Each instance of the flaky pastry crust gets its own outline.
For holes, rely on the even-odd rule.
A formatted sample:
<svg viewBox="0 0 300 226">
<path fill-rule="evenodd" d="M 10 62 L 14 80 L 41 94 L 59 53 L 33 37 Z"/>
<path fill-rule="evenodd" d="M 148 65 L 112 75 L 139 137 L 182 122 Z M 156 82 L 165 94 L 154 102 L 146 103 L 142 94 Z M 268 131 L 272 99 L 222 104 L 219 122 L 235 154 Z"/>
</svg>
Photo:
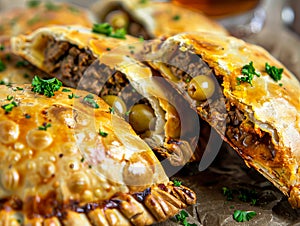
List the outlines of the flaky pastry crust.
<svg viewBox="0 0 300 226">
<path fill-rule="evenodd" d="M 176 187 L 173 183 L 169 181 L 160 163 L 146 143 L 139 138 L 125 121 L 111 112 L 109 106 L 101 99 L 89 93 L 68 88 L 62 88 L 51 98 L 31 92 L 31 85 L 7 86 L 2 85 L 0 91 L 0 162 L 0 224 L 10 226 L 19 223 L 25 225 L 147 225 L 162 221 L 175 214 L 181 209 L 195 202 L 195 194 L 189 189 L 183 186 Z M 13 104 L 12 110 L 4 107 L 8 104 Z"/>
</svg>

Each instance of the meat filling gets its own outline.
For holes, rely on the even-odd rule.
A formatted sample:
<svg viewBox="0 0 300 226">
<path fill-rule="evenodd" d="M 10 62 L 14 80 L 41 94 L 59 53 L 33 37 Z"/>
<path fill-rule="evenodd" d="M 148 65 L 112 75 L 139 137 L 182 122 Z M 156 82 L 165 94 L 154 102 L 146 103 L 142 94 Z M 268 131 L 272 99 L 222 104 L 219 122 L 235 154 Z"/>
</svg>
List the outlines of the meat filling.
<svg viewBox="0 0 300 226">
<path fill-rule="evenodd" d="M 190 51 L 183 52 L 178 49 L 174 49 L 164 56 L 163 62 L 168 62 L 168 67 L 172 73 L 178 80 L 172 85 L 187 98 L 193 108 L 197 110 L 201 117 L 206 121 L 214 128 L 222 134 L 224 130 L 223 138 L 241 150 L 241 154 L 248 158 L 256 157 L 265 160 L 273 160 L 276 156 L 276 151 L 273 143 L 272 142 L 270 134 L 258 130 L 254 128 L 254 124 L 245 117 L 243 112 L 240 111 L 236 106 L 223 96 L 222 77 L 215 75 L 212 70 L 201 58 L 201 56 L 196 55 Z M 215 86 L 221 88 L 215 90 L 215 93 L 210 98 L 203 100 L 196 100 L 192 98 L 187 94 L 190 81 L 198 75 L 205 76 L 212 76 L 216 78 L 216 82 Z"/>
<path fill-rule="evenodd" d="M 80 49 L 76 46 L 70 44 L 70 43 L 63 41 L 57 41 L 52 38 L 48 37 L 47 45 L 44 51 L 44 64 L 47 69 L 47 73 L 53 75 L 60 80 L 66 85 L 71 87 L 76 88 L 78 83 L 79 82 L 88 66 L 90 66 L 96 59 L 90 51 L 85 49 Z"/>
</svg>

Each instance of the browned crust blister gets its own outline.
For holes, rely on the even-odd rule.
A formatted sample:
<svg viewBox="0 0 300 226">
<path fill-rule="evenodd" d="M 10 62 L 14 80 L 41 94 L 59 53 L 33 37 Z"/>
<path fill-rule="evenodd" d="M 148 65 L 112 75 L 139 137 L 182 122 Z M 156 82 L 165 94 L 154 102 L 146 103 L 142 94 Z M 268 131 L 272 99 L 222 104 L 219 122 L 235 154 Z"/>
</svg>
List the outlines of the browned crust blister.
<svg viewBox="0 0 300 226">
<path fill-rule="evenodd" d="M 84 101 L 89 93 L 68 88 L 62 88 L 51 98 L 31 92 L 31 85 L 7 86 L 2 85 L 0 91 L 0 148 L 0 174 L 0 225 L 7 225 L 103 225 L 148 225 L 156 222 L 163 221 L 177 213 L 180 209 L 194 203 L 196 199 L 194 192 L 183 186 L 177 187 L 169 181 L 160 164 L 148 146 L 138 137 L 124 120 L 111 112 L 109 106 L 102 100 L 93 95 L 89 95 L 94 105 Z M 14 101 L 13 108 L 9 110 L 3 106 Z M 106 132 L 105 136 L 99 135 L 99 131 Z"/>
</svg>

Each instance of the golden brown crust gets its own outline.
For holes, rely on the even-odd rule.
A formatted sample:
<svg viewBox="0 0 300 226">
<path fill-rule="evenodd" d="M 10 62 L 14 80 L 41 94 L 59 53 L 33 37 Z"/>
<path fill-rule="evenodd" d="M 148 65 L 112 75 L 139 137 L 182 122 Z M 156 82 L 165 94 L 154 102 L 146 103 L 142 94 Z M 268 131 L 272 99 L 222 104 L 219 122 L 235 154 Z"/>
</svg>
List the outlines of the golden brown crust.
<svg viewBox="0 0 300 226">
<path fill-rule="evenodd" d="M 111 11 L 120 8 L 126 12 L 147 31 L 148 35 L 152 38 L 164 36 L 170 36 L 184 32 L 196 31 L 197 32 L 204 31 L 221 34 L 229 34 L 220 24 L 205 16 L 202 12 L 181 7 L 171 2 L 148 1 L 142 2 L 138 0 L 124 0 L 112 1 L 106 0 L 108 1 L 100 1 L 94 5 L 92 9 L 101 20 L 104 20 L 106 15 Z M 131 35 L 138 36 L 133 34 Z"/>
<path fill-rule="evenodd" d="M 300 100 L 300 84 L 296 77 L 283 65 L 262 48 L 232 37 L 202 33 L 187 33 L 168 38 L 161 46 L 161 53 L 158 57 L 165 57 L 171 50 L 178 49 L 182 52 L 199 56 L 199 61 L 204 62 L 207 71 L 218 79 L 221 93 L 225 97 L 220 99 L 219 105 L 223 103 L 225 113 L 218 109 L 218 103 L 211 99 L 211 103 L 192 100 L 184 88 L 188 82 L 176 80 L 176 76 L 164 69 L 164 64 L 154 63 L 151 65 L 160 70 L 163 76 L 173 79 L 173 85 L 184 94 L 187 99 L 203 118 L 209 122 L 221 135 L 243 158 L 248 165 L 253 167 L 265 176 L 285 194 L 289 196 L 290 203 L 295 207 L 299 207 L 300 199 L 298 189 L 300 182 L 299 174 L 300 132 L 299 120 Z M 242 76 L 242 67 L 249 64 L 251 61 L 256 71 L 260 76 L 253 76 L 252 85 L 246 82 L 240 82 L 236 79 Z M 265 63 L 283 69 L 282 79 L 278 82 L 274 81 L 266 71 Z M 235 126 L 230 117 L 235 115 L 239 120 Z M 222 127 L 218 123 L 226 120 L 226 127 Z M 212 110 L 207 110 L 208 105 Z"/>
<path fill-rule="evenodd" d="M 13 36 L 21 34 L 29 33 L 41 27 L 53 25 L 80 25 L 88 27 L 91 27 L 93 23 L 93 19 L 87 10 L 86 10 L 74 5 L 66 3 L 59 3 L 45 2 L 41 1 L 39 5 L 34 7 L 18 8 L 14 8 L 1 13 L 0 24 L 0 36 L 5 35 L 9 36 Z"/>
<path fill-rule="evenodd" d="M 62 88 L 50 98 L 31 92 L 31 85 L 19 85 L 10 87 L 1 86 L 0 93 L 0 153 L 1 157 L 0 172 L 1 176 L 0 185 L 0 220 L 4 225 L 16 221 L 21 221 L 30 224 L 52 224 L 78 225 L 78 221 L 87 226 L 93 222 L 108 221 L 112 226 L 127 222 L 138 225 L 164 220 L 171 215 L 161 215 L 170 204 L 169 198 L 165 200 L 164 195 L 156 195 L 156 190 L 172 195 L 182 208 L 195 202 L 195 194 L 190 190 L 182 186 L 177 188 L 169 181 L 160 164 L 149 147 L 138 137 L 127 123 L 116 115 L 111 113 L 108 106 L 103 100 L 85 92 L 67 88 Z M 164 205 L 155 207 L 146 205 L 147 197 L 160 200 Z M 14 101 L 13 107 L 10 111 L 5 110 L 4 106 Z M 140 180 L 128 181 L 135 174 Z M 173 207 L 172 215 L 178 211 L 179 207 Z M 92 99 L 93 105 L 87 103 L 86 98 Z M 73 99 L 68 96 L 72 93 L 76 95 Z M 136 214 L 141 215 L 137 219 Z"/>
</svg>

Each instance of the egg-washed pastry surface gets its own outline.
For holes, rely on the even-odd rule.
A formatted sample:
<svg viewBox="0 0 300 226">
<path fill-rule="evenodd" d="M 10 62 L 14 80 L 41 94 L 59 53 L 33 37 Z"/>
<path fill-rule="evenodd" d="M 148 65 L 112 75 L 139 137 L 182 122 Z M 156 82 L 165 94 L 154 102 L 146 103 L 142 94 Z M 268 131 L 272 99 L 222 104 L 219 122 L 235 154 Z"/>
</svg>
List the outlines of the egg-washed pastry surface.
<svg viewBox="0 0 300 226">
<path fill-rule="evenodd" d="M 300 126 L 299 116 L 300 104 L 300 85 L 296 77 L 292 74 L 279 62 L 261 47 L 249 44 L 236 38 L 205 33 L 188 33 L 175 36 L 168 39 L 163 43 L 153 48 L 153 61 L 148 63 L 162 74 L 189 102 L 192 108 L 196 109 L 200 116 L 216 129 L 220 134 L 239 154 L 244 160 L 247 165 L 253 167 L 267 178 L 287 196 L 293 207 L 300 207 L 300 174 L 299 170 Z M 195 61 L 199 66 L 195 70 Z"/>
<path fill-rule="evenodd" d="M 20 34 L 30 33 L 38 28 L 51 25 L 79 25 L 88 27 L 92 27 L 94 20 L 91 13 L 87 10 L 71 4 L 69 3 L 62 3 L 47 1 L 35 1 L 29 0 L 26 7 L 22 8 L 13 8 L 3 12 L 1 12 L 0 23 L 0 36 L 5 35 L 10 36 L 14 36 Z"/>
<path fill-rule="evenodd" d="M 151 150 L 134 132 L 128 123 L 110 111 L 110 107 L 101 99 L 89 93 L 68 88 L 60 88 L 51 98 L 32 92 L 32 85 L 9 86 L 2 85 L 0 91 L 0 151 L 1 157 L 0 172 L 1 176 L 0 185 L 0 221 L 2 225 L 48 225 L 148 225 L 159 221 L 163 221 L 177 213 L 181 209 L 195 202 L 195 194 L 189 189 L 183 186 L 176 186 L 169 181 L 160 164 Z"/>
<path fill-rule="evenodd" d="M 128 46 L 128 44 L 138 42 L 138 39 L 127 35 L 121 38 L 107 37 L 106 35 L 93 32 L 91 28 L 79 26 L 53 26 L 51 27 L 43 27 L 27 35 L 20 35 L 12 38 L 11 42 L 12 46 L 12 51 L 17 55 L 22 57 L 38 68 L 52 76 L 56 77 L 60 80 L 67 86 L 76 88 L 86 69 L 102 54 L 120 45 Z"/>
<path fill-rule="evenodd" d="M 113 27 L 118 28 L 125 27 L 129 35 L 130 34 L 137 37 L 141 36 L 145 39 L 149 39 L 164 36 L 169 36 L 188 31 L 208 31 L 213 33 L 228 34 L 228 32 L 220 25 L 218 23 L 207 17 L 199 11 L 192 10 L 178 6 L 170 2 L 149 1 L 131 0 L 119 0 L 115 1 L 103 0 L 92 5 L 91 9 L 99 19 L 102 22 L 109 22 Z"/>
<path fill-rule="evenodd" d="M 169 96 L 163 94 L 169 88 L 160 86 L 151 81 L 153 76 L 151 69 L 131 57 L 136 52 L 143 47 L 142 42 L 131 36 L 127 35 L 122 39 L 110 37 L 92 32 L 90 28 L 57 26 L 49 28 L 41 28 L 31 34 L 17 36 L 12 39 L 12 46 L 14 53 L 23 57 L 38 68 L 57 78 L 68 86 L 86 90 L 102 97 L 114 107 L 118 113 L 127 118 L 135 130 L 150 146 L 164 157 L 169 159 L 172 165 L 183 165 L 189 161 L 199 160 L 200 154 L 196 151 L 199 133 L 194 127 L 198 117 L 193 116 L 180 119 L 180 113 L 191 111 L 185 100 L 174 93 L 171 97 L 172 90 L 168 92 Z M 104 59 L 96 60 L 100 55 L 108 55 L 109 60 L 102 63 Z M 173 103 L 167 102 L 169 98 L 173 98 Z M 175 109 L 176 105 L 180 105 L 180 109 Z"/>
</svg>

